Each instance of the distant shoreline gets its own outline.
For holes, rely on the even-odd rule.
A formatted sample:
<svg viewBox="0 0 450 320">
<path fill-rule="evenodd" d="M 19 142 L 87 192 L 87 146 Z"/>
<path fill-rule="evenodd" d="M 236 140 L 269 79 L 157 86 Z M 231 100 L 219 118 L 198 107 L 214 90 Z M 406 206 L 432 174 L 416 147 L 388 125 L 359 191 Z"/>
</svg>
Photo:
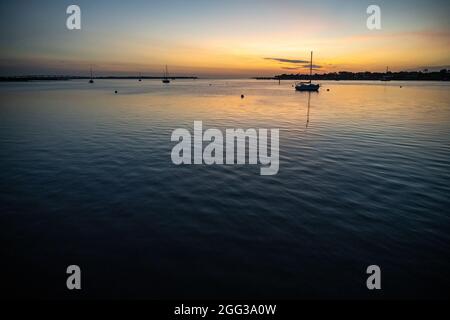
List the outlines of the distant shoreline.
<svg viewBox="0 0 450 320">
<path fill-rule="evenodd" d="M 311 76 L 304 74 L 287 74 L 277 75 L 273 77 L 258 77 L 252 78 L 258 80 L 329 80 L 333 81 L 347 80 L 370 81 L 450 81 L 450 70 L 444 69 L 438 72 L 426 72 L 416 71 L 410 72 L 406 71 L 381 73 L 375 72 L 376 73 L 368 72 L 355 72 L 357 73 L 343 71 L 335 73 L 315 74 Z"/>
<path fill-rule="evenodd" d="M 0 77 L 0 82 L 16 82 L 39 81 L 58 81 L 81 80 L 88 80 L 92 78 L 85 76 L 64 76 L 58 75 L 54 76 L 44 75 L 40 76 L 16 76 Z M 101 77 L 93 77 L 93 79 L 124 79 L 137 80 L 141 79 L 143 80 L 147 79 L 154 80 L 161 80 L 165 77 L 141 76 L 143 77 L 133 76 L 103 76 Z M 187 79 L 194 80 L 199 78 L 195 76 L 185 77 L 181 76 L 177 77 L 168 77 L 172 80 Z"/>
<path fill-rule="evenodd" d="M 311 80 L 334 81 L 450 81 L 450 70 L 444 69 L 438 72 L 393 72 L 383 73 L 361 72 L 354 73 L 352 72 L 344 72 L 320 74 L 315 74 L 311 76 Z M 90 80 L 89 76 L 46 75 L 27 75 L 25 76 L 6 76 L 0 77 L 0 82 L 17 82 L 40 81 L 59 81 L 82 80 Z M 240 78 L 239 79 L 269 80 L 282 81 L 280 80 L 301 81 L 310 80 L 310 76 L 305 74 L 283 74 L 270 77 L 262 77 Z M 161 76 L 100 76 L 92 78 L 95 80 L 140 80 L 161 80 L 165 78 Z M 172 80 L 222 79 L 220 78 L 200 78 L 196 76 L 177 76 L 168 78 Z M 229 81 L 232 78 L 222 78 Z"/>
</svg>

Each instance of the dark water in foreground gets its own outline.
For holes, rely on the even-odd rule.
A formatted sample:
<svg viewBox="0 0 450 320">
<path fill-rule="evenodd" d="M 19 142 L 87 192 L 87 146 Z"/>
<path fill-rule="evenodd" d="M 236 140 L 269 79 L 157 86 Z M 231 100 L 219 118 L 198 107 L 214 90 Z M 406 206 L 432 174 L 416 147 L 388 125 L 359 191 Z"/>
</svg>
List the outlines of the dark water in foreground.
<svg viewBox="0 0 450 320">
<path fill-rule="evenodd" d="M 78 81 L 45 83 L 1 84 L 0 133 L 0 229 L 3 295 L 36 297 L 219 298 L 444 297 L 450 291 L 450 85 L 443 83 L 380 83 L 326 82 L 320 93 L 311 95 L 307 128 L 308 94 L 294 92 L 290 83 L 225 80 L 176 81 L 165 88 L 159 81 L 99 81 L 92 86 Z M 194 120 L 202 120 L 205 128 L 280 128 L 280 170 L 277 176 L 259 176 L 259 166 L 175 166 L 171 161 L 171 131 L 177 128 L 192 129 Z M 81 265 L 83 290 L 79 293 L 67 292 L 65 268 L 71 264 Z M 378 264 L 382 271 L 382 293 L 369 292 L 365 287 L 367 265 Z"/>
</svg>

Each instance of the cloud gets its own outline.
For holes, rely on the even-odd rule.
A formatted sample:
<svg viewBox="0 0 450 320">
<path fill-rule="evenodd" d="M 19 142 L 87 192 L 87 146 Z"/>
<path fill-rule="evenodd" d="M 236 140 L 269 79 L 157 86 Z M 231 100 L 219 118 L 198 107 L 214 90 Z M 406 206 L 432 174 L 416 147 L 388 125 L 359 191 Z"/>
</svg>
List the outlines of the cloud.
<svg viewBox="0 0 450 320">
<path fill-rule="evenodd" d="M 288 70 L 290 70 L 309 69 L 310 67 L 309 61 L 297 59 L 288 59 L 282 58 L 266 57 L 265 60 L 270 60 L 279 62 L 284 64 L 288 64 L 281 67 L 281 69 Z M 318 65 L 314 65 L 312 66 L 314 70 L 318 70 L 322 68 L 322 66 Z"/>
<path fill-rule="evenodd" d="M 312 68 L 315 69 L 319 69 L 323 67 L 319 65 L 314 65 L 313 63 Z M 310 68 L 310 64 L 306 64 L 301 67 L 303 68 Z"/>
<path fill-rule="evenodd" d="M 305 64 L 303 65 L 294 66 L 288 67 L 283 67 L 280 69 L 287 70 L 298 70 L 300 69 L 309 70 L 310 66 L 309 64 Z M 314 70 L 319 70 L 324 67 L 323 66 L 317 65 L 313 65 L 312 68 Z"/>
<path fill-rule="evenodd" d="M 263 59 L 268 60 L 276 61 L 284 63 L 291 63 L 295 64 L 300 63 L 307 63 L 310 61 L 300 60 L 292 59 L 278 58 L 268 57 Z"/>
</svg>

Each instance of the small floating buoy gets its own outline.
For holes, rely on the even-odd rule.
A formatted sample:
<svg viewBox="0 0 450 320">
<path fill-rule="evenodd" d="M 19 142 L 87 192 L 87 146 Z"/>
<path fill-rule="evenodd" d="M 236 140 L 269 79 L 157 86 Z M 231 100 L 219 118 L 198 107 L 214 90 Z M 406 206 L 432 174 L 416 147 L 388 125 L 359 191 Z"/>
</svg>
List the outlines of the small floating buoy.
<svg viewBox="0 0 450 320">
<path fill-rule="evenodd" d="M 242 95 L 241 93 L 241 99 L 245 98 L 244 97 L 243 93 Z"/>
<path fill-rule="evenodd" d="M 119 91 L 115 90 L 115 94 L 119 93 L 117 92 Z"/>
<path fill-rule="evenodd" d="M 330 89 L 327 89 L 327 91 L 330 91 Z"/>
<path fill-rule="evenodd" d="M 402 86 L 399 87 L 402 88 Z"/>
</svg>

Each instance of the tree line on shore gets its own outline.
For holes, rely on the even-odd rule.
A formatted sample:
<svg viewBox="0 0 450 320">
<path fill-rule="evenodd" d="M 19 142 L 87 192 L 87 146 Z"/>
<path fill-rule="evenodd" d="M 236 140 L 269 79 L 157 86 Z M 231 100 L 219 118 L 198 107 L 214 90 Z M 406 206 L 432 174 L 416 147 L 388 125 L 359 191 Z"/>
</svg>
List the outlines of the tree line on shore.
<svg viewBox="0 0 450 320">
<path fill-rule="evenodd" d="M 272 77 L 257 77 L 254 79 L 263 80 L 310 80 L 308 79 L 317 80 L 400 80 L 405 81 L 409 80 L 430 81 L 450 81 L 450 70 L 443 69 L 437 72 L 416 71 L 386 72 L 388 73 L 376 72 L 349 72 L 345 71 L 320 74 L 313 74 L 310 78 L 310 74 L 283 74 Z"/>
</svg>

